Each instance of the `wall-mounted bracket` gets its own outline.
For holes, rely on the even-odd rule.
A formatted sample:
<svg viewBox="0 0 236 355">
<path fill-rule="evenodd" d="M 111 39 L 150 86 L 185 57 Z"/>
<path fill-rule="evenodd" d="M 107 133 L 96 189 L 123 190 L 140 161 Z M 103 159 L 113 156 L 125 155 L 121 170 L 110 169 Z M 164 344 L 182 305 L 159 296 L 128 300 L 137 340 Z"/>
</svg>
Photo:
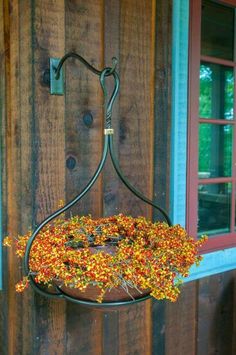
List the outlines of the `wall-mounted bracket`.
<svg viewBox="0 0 236 355">
<path fill-rule="evenodd" d="M 53 95 L 64 95 L 64 73 L 62 68 L 61 67 L 60 73 L 58 79 L 56 79 L 56 70 L 60 61 L 60 58 L 50 58 L 50 93 Z"/>
</svg>

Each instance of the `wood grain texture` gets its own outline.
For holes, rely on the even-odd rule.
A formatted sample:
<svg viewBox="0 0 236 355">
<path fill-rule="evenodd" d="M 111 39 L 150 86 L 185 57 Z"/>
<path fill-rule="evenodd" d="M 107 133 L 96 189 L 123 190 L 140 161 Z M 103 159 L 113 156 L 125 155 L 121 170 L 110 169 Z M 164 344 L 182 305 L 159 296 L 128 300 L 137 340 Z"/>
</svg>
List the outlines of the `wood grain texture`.
<svg viewBox="0 0 236 355">
<path fill-rule="evenodd" d="M 167 303 L 166 308 L 166 335 L 165 354 L 169 355 L 176 354 L 174 355 L 196 354 L 196 339 L 197 335 L 196 328 L 197 308 L 196 307 L 197 297 L 197 293 L 196 282 L 192 282 L 181 287 L 181 295 L 176 303 Z"/>
<path fill-rule="evenodd" d="M 74 157 L 76 164 L 74 169 L 67 169 L 66 174 L 66 198 L 68 202 L 83 189 L 94 174 L 101 157 L 102 151 L 103 116 L 103 99 L 98 76 L 90 72 L 80 62 L 73 60 L 68 60 L 66 68 L 66 158 Z M 100 70 L 103 66 L 104 59 L 103 42 L 103 1 L 94 0 L 66 1 L 66 52 L 74 51 L 85 57 L 92 64 Z M 81 355 L 97 355 L 101 354 L 102 348 L 102 324 L 103 316 L 101 312 L 68 303 L 67 312 L 67 328 L 66 332 L 68 341 L 67 346 L 67 352 L 72 355 L 79 351 Z M 95 217 L 102 216 L 102 183 L 101 176 L 90 191 L 72 210 L 74 214 L 78 213 L 83 215 L 90 214 Z M 83 114 L 88 111 L 93 115 L 93 123 L 90 128 L 85 126 L 83 120 Z"/>
<path fill-rule="evenodd" d="M 117 57 L 118 61 L 117 69 L 119 74 L 120 68 L 120 44 L 119 40 L 120 28 L 120 2 L 115 0 L 104 0 L 104 58 L 106 66 L 110 66 L 112 57 Z M 119 191 L 122 184 L 117 175 L 109 158 L 104 168 L 103 179 L 103 212 L 104 216 L 116 214 L 120 212 L 120 200 L 122 200 L 122 196 Z M 108 355 L 112 354 L 117 355 L 119 354 L 119 310 L 113 311 L 103 312 L 103 342 L 102 355 Z M 117 157 L 119 157 L 119 133 L 120 125 L 119 94 L 113 107 L 112 120 L 112 124 L 115 134 L 113 135 L 115 152 Z M 107 84 L 109 92 L 112 92 L 114 82 L 111 80 L 107 80 Z"/>
<path fill-rule="evenodd" d="M 19 107 L 19 118 L 20 122 L 19 127 L 20 151 L 21 151 L 19 165 L 21 178 L 18 187 L 20 198 L 20 220 L 21 226 L 20 233 L 24 233 L 32 227 L 33 204 L 34 194 L 32 183 L 32 178 L 34 174 L 32 160 L 32 143 L 33 139 L 32 132 L 32 119 L 33 115 L 32 96 L 33 89 L 32 74 L 33 69 L 31 64 L 32 54 L 32 38 L 31 23 L 32 21 L 31 2 L 27 0 L 23 2 L 19 2 L 19 76 L 18 80 L 20 88 L 19 93 L 20 106 Z M 34 295 L 31 289 L 22 296 L 22 313 L 25 315 L 22 318 L 21 337 L 22 341 L 22 354 L 29 354 L 34 350 L 35 328 L 31 326 L 35 323 L 35 318 Z M 29 339 L 28 334 L 32 334 Z"/>
<path fill-rule="evenodd" d="M 154 50 L 153 46 L 154 42 L 154 2 L 150 1 L 144 1 L 140 2 L 132 1 L 120 1 L 120 76 L 121 80 L 120 101 L 120 128 L 119 147 L 120 163 L 125 175 L 128 177 L 132 184 L 149 197 L 152 197 L 152 170 L 153 118 L 154 72 Z M 150 208 L 131 194 L 122 186 L 119 192 L 123 197 L 120 207 L 123 212 L 130 213 L 137 215 L 143 214 L 147 216 L 150 212 Z"/>
<path fill-rule="evenodd" d="M 94 354 L 102 355 L 102 312 L 84 307 L 79 306 L 75 304 L 68 304 L 67 319 L 67 327 L 66 331 L 67 341 L 67 350 L 66 354 L 73 355 L 78 353 L 82 355 L 87 355 Z"/>
<path fill-rule="evenodd" d="M 93 175 L 100 160 L 102 149 L 103 107 L 103 99 L 98 76 L 92 73 L 82 64 L 74 59 L 69 59 L 66 65 L 66 113 L 67 117 L 66 124 L 66 157 L 74 157 L 76 164 L 74 169 L 67 169 L 66 174 L 66 194 L 68 200 L 72 198 L 82 190 Z M 103 66 L 104 59 L 103 48 L 103 5 L 101 1 L 81 1 L 67 1 L 66 6 L 66 51 L 73 51 L 77 52 L 96 67 L 100 70 Z M 99 179 L 87 195 L 79 203 L 73 210 L 76 213 L 91 214 L 95 217 L 101 216 L 102 212 L 102 201 L 101 194 L 102 182 L 100 177 Z M 93 123 L 91 128 L 85 126 L 83 119 L 84 112 L 90 112 L 93 117 Z"/>
<path fill-rule="evenodd" d="M 120 1 L 120 76 L 121 80 L 120 101 L 120 120 L 119 151 L 120 163 L 124 173 L 133 185 L 149 197 L 152 197 L 153 151 L 153 106 L 154 84 L 154 69 L 155 1 L 144 1 L 140 2 L 134 1 Z M 126 311 L 120 312 L 119 325 L 119 354 L 151 354 L 151 302 L 148 301 L 131 307 Z M 145 215 L 150 217 L 150 208 L 127 191 L 125 186 L 120 186 L 119 193 L 122 197 L 119 204 L 122 212 L 134 215 Z"/>
<path fill-rule="evenodd" d="M 117 71 L 120 72 L 120 44 L 119 40 L 120 28 L 120 2 L 115 0 L 105 0 L 104 15 L 104 49 L 105 65 L 110 67 L 113 56 L 118 59 Z M 109 158 L 105 167 L 104 166 L 103 183 L 103 209 L 104 215 L 110 215 L 119 213 L 121 210 L 119 201 L 122 200 L 122 195 L 120 191 L 121 182 L 117 175 Z M 117 158 L 119 157 L 119 141 L 120 119 L 120 108 L 119 104 L 120 100 L 120 95 L 119 93 L 113 106 L 112 119 L 112 126 L 114 130 L 113 141 L 114 139 L 114 148 Z M 112 92 L 114 81 L 107 79 L 107 86 L 110 94 Z"/>
<path fill-rule="evenodd" d="M 233 324 L 234 320 L 234 314 L 233 310 L 235 305 L 234 289 L 235 277 L 235 272 L 225 272 L 223 278 L 223 284 L 222 289 L 218 297 L 217 306 L 215 312 L 215 318 L 214 322 L 217 328 L 215 342 L 216 352 L 224 354 L 231 353 L 232 349 L 232 345 L 234 341 L 235 335 Z"/>
<path fill-rule="evenodd" d="M 7 76 L 9 61 L 7 61 L 7 56 L 9 59 L 9 18 L 10 17 L 6 16 L 7 10 L 2 0 L 0 3 L 0 74 L 0 114 L 1 130 L 0 134 L 1 168 L 1 179 L 2 183 L 1 192 L 2 204 L 1 208 L 3 225 L 1 226 L 3 235 L 6 233 L 7 221 L 7 215 L 2 211 L 6 211 L 7 201 L 7 188 L 2 189 L 3 186 L 6 187 L 7 176 L 6 175 L 6 126 L 6 117 L 7 89 Z M 7 274 L 2 270 L 2 289 L 0 293 L 0 310 L 1 308 L 0 317 L 0 353 L 4 355 L 8 353 L 8 338 L 7 331 L 8 325 L 8 318 L 7 295 L 6 289 L 7 283 Z M 2 252 L 2 265 L 7 265 L 7 254 L 4 249 Z"/>
<path fill-rule="evenodd" d="M 159 301 L 153 300 L 152 303 L 152 354 L 165 355 L 165 349 L 166 339 L 165 335 L 166 331 L 166 302 L 164 301 Z"/>
<path fill-rule="evenodd" d="M 235 307 L 234 300 L 234 272 L 229 272 L 222 274 L 213 276 L 210 278 L 206 278 L 199 281 L 198 316 L 198 332 L 197 353 L 198 355 L 209 354 L 232 354 L 232 346 L 235 335 L 233 332 L 233 307 Z"/>
<path fill-rule="evenodd" d="M 169 191 L 169 168 L 170 161 L 169 157 L 170 147 L 170 122 L 171 82 L 171 45 L 167 46 L 166 43 L 171 43 L 172 29 L 172 1 L 156 0 L 155 41 L 155 85 L 153 105 L 154 105 L 154 141 L 153 152 L 154 156 L 153 179 L 153 198 L 156 203 L 164 209 L 168 209 Z M 168 336 L 166 336 L 166 320 L 167 316 L 166 311 L 167 302 L 158 302 L 154 301 L 152 305 L 152 353 L 160 355 L 165 355 L 166 351 L 166 343 L 168 343 Z M 163 220 L 163 216 L 154 209 L 153 214 L 154 220 Z"/>
<path fill-rule="evenodd" d="M 21 228 L 20 221 L 20 203 L 19 186 L 21 182 L 20 169 L 20 159 L 21 155 L 20 146 L 20 136 L 19 132 L 20 126 L 20 119 L 19 115 L 20 103 L 20 87 L 18 79 L 19 77 L 19 48 L 18 46 L 20 38 L 19 33 L 19 10 L 17 1 L 12 1 L 8 3 L 5 1 L 5 17 L 8 25 L 9 37 L 8 35 L 9 45 L 9 51 L 7 57 L 7 110 L 6 133 L 6 147 L 7 155 L 6 159 L 7 179 L 7 231 L 12 236 L 17 235 Z M 22 318 L 20 312 L 22 305 L 22 298 L 16 296 L 14 284 L 21 278 L 20 263 L 14 255 L 14 247 L 8 254 L 8 269 L 9 275 L 6 286 L 8 293 L 8 301 L 7 305 L 8 311 L 8 321 L 6 325 L 7 329 L 8 347 L 8 353 L 11 355 L 22 352 L 22 339 L 19 330 L 22 326 Z"/>
<path fill-rule="evenodd" d="M 34 109 L 34 138 L 33 153 L 35 174 L 34 178 L 35 200 L 34 204 L 36 221 L 39 222 L 44 218 L 57 209 L 60 200 L 64 200 L 65 176 L 64 151 L 65 147 L 64 118 L 64 97 L 54 96 L 50 95 L 48 90 L 42 83 L 42 76 L 43 72 L 48 66 L 49 57 L 59 57 L 63 55 L 64 51 L 64 33 L 65 29 L 64 22 L 64 0 L 55 1 L 51 0 L 47 1 L 39 1 L 33 2 L 32 8 L 33 24 L 33 59 L 34 101 L 33 105 Z M 35 352 L 41 354 L 64 354 L 66 346 L 65 341 L 65 318 L 66 303 L 62 301 L 52 301 L 36 295 L 35 307 L 37 312 L 36 317 Z"/>
<path fill-rule="evenodd" d="M 172 0 L 157 0 L 156 9 L 156 28 L 155 63 L 155 92 L 153 106 L 154 104 L 154 113 L 155 117 L 154 122 L 154 172 L 153 176 L 154 180 L 154 191 L 153 196 L 155 201 L 163 208 L 167 209 L 169 202 L 169 191 L 170 147 L 170 141 L 171 103 L 171 72 L 172 58 L 171 45 L 167 46 L 166 43 L 171 43 L 172 39 Z M 163 216 L 154 210 L 154 218 L 157 219 L 162 220 Z"/>
<path fill-rule="evenodd" d="M 146 301 L 146 303 L 141 303 L 135 304 L 119 311 L 119 355 L 151 355 L 151 322 L 150 301 Z"/>
<path fill-rule="evenodd" d="M 104 312 L 103 317 L 103 343 L 102 354 L 105 355 L 109 355 L 111 354 L 118 355 L 119 353 L 119 310 L 115 310 L 117 311 L 112 311 Z"/>
</svg>

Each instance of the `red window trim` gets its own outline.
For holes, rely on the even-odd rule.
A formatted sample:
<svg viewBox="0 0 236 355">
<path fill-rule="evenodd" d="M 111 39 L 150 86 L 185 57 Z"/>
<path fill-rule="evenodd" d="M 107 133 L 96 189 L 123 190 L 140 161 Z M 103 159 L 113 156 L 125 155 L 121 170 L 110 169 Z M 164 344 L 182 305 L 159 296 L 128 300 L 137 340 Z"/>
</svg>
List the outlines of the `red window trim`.
<svg viewBox="0 0 236 355">
<path fill-rule="evenodd" d="M 201 56 L 201 9 L 202 1 L 190 0 L 190 15 L 189 38 L 189 96 L 188 100 L 189 104 L 188 110 L 189 114 L 188 135 L 188 155 L 187 184 L 187 202 L 186 200 L 187 211 L 186 226 L 189 233 L 196 236 L 197 232 L 197 223 L 198 213 L 197 209 L 198 203 L 198 186 L 199 182 L 198 175 L 198 154 L 195 153 L 198 151 L 198 134 L 199 122 L 223 124 L 230 124 L 234 126 L 234 143 L 233 152 L 236 152 L 236 122 L 236 103 L 234 106 L 234 117 L 235 121 L 230 121 L 214 119 L 203 119 L 199 118 L 199 76 L 200 62 L 203 61 L 234 67 L 235 89 L 236 87 L 236 62 L 205 56 Z M 234 225 L 235 207 L 233 200 L 236 195 L 236 167 L 233 163 L 233 177 L 227 178 L 205 179 L 201 179 L 201 183 L 224 182 L 232 182 L 231 224 L 231 232 L 225 235 L 210 237 L 202 251 L 207 252 L 236 246 L 236 230 L 234 233 L 232 227 Z M 236 0 L 217 1 L 225 5 L 231 5 L 236 7 Z M 236 162 L 236 157 L 233 155 L 233 162 Z"/>
<path fill-rule="evenodd" d="M 236 6 L 236 0 L 222 0 L 218 1 L 215 2 L 218 2 L 224 5 L 228 5 L 234 7 Z"/>
</svg>

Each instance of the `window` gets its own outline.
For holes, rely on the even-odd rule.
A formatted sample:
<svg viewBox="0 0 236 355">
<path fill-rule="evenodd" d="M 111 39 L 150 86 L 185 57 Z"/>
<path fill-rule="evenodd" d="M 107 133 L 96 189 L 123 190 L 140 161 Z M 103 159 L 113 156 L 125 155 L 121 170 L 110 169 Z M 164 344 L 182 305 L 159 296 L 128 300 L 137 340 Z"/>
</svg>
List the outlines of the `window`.
<svg viewBox="0 0 236 355">
<path fill-rule="evenodd" d="M 205 250 L 215 250 L 236 245 L 236 121 L 235 114 L 236 110 L 235 99 L 236 47 L 235 24 L 235 13 L 236 1 L 217 1 L 209 0 L 191 1 L 190 21 L 189 94 L 188 159 L 187 204 L 187 228 L 192 235 L 198 235 L 206 234 L 210 237 Z"/>
</svg>

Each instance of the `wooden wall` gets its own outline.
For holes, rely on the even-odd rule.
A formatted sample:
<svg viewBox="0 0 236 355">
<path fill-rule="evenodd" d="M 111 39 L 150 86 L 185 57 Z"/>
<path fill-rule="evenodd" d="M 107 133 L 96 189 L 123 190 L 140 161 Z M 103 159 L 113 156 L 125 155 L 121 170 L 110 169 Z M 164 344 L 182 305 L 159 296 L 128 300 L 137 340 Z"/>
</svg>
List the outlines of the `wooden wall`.
<svg viewBox="0 0 236 355">
<path fill-rule="evenodd" d="M 119 60 L 119 70 L 121 81 L 121 90 L 113 115 L 117 152 L 124 173 L 142 192 L 158 201 L 164 208 L 168 199 L 171 78 L 171 30 L 172 0 L 0 0 L 0 93 L 3 205 L 4 233 L 15 235 L 22 233 L 39 222 L 57 208 L 59 200 L 69 200 L 80 191 L 94 171 L 101 155 L 102 139 L 103 101 L 98 79 L 77 62 L 70 60 L 66 65 L 66 96 L 50 96 L 48 88 L 42 81 L 42 73 L 48 67 L 48 57 L 60 57 L 66 52 L 73 50 L 84 56 L 98 68 L 111 64 L 111 57 L 116 56 Z M 185 285 L 179 301 L 175 304 L 163 302 L 149 301 L 112 312 L 92 310 L 70 303 L 45 299 L 29 290 L 22 295 L 15 294 L 14 285 L 21 277 L 21 265 L 12 252 L 3 252 L 3 289 L 0 293 L 0 354 L 5 355 L 78 355 L 180 355 L 235 354 L 235 329 L 236 325 L 235 308 L 235 272 L 230 272 Z M 130 194 L 120 183 L 109 162 L 102 177 L 74 212 L 97 216 L 121 212 L 151 216 L 150 209 Z M 89 111 L 93 117 L 92 127 L 85 126 L 83 114 Z"/>
</svg>

